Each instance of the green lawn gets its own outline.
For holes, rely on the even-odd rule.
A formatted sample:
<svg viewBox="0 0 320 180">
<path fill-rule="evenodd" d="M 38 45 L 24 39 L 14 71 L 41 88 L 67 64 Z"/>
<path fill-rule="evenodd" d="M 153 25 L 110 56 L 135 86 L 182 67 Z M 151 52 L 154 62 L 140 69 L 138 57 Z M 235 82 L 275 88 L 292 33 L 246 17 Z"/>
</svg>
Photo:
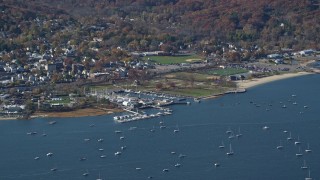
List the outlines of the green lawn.
<svg viewBox="0 0 320 180">
<path fill-rule="evenodd" d="M 207 73 L 212 75 L 227 76 L 236 74 L 247 73 L 248 71 L 249 70 L 238 68 L 227 68 L 225 69 L 220 69 L 209 71 Z"/>
<path fill-rule="evenodd" d="M 61 104 L 66 104 L 70 103 L 70 98 L 68 97 L 62 97 L 61 96 L 62 100 L 50 100 L 49 103 L 54 104 L 60 103 Z"/>
<path fill-rule="evenodd" d="M 210 89 L 198 88 L 178 88 L 180 89 L 171 90 L 167 91 L 169 90 L 164 91 L 165 93 L 174 94 L 183 95 L 183 96 L 200 97 L 210 96 L 212 95 L 221 93 L 225 91 L 223 88 L 214 88 Z"/>
<path fill-rule="evenodd" d="M 146 56 L 142 58 L 145 60 L 151 60 L 156 62 L 157 63 L 164 64 L 168 64 L 183 63 L 190 62 L 192 61 L 187 61 L 188 59 L 191 60 L 202 60 L 203 58 L 201 56 L 197 55 L 193 54 L 195 55 L 178 56 Z"/>
<path fill-rule="evenodd" d="M 167 76 L 171 77 L 169 76 L 172 75 L 174 77 L 170 79 L 189 80 L 192 78 L 195 80 L 193 81 L 197 81 L 201 82 L 209 80 L 208 79 L 208 75 L 204 74 L 196 73 L 182 72 L 178 72 L 176 73 L 172 73 Z M 171 78 L 167 78 L 169 79 Z"/>
</svg>

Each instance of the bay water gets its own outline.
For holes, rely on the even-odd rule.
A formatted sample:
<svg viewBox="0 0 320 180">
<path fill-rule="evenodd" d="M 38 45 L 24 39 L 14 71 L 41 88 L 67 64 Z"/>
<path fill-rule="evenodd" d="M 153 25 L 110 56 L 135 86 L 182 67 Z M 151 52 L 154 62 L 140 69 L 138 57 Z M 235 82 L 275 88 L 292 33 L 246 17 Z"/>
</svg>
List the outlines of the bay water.
<svg viewBox="0 0 320 180">
<path fill-rule="evenodd" d="M 173 110 L 173 115 L 121 124 L 113 122 L 113 116 L 117 114 L 103 116 L 70 118 L 38 118 L 30 120 L 16 120 L 0 121 L 0 180 L 39 180 L 44 179 L 48 180 L 97 179 L 134 180 L 142 179 L 191 180 L 206 179 L 237 180 L 303 179 L 308 176 L 309 169 L 313 179 L 320 179 L 320 93 L 320 75 L 308 75 L 274 82 L 252 88 L 242 94 L 231 94 L 214 99 L 206 100 L 197 103 L 190 100 L 191 105 L 177 105 L 169 107 Z M 308 169 L 301 169 L 305 160 Z M 231 147 L 234 155 L 227 155 Z M 50 125 L 49 121 L 56 121 L 56 124 Z M 278 145 L 282 145 L 283 149 L 277 149 Z M 292 140 L 287 140 L 291 133 Z M 309 148 L 313 152 L 305 152 Z M 53 156 L 46 156 L 51 152 Z M 225 147 L 219 148 L 223 143 Z M 121 151 L 120 155 L 114 154 Z"/>
</svg>

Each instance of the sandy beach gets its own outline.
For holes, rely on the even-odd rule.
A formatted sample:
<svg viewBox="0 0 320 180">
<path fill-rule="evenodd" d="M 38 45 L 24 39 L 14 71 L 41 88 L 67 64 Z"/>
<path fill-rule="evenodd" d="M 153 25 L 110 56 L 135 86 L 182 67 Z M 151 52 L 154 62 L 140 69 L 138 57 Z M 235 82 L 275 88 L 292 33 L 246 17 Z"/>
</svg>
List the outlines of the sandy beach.
<svg viewBox="0 0 320 180">
<path fill-rule="evenodd" d="M 296 77 L 300 76 L 313 74 L 314 73 L 306 72 L 299 72 L 297 73 L 290 73 L 286 74 L 276 75 L 271 76 L 262 78 L 257 78 L 249 80 L 237 81 L 237 87 L 240 88 L 248 89 L 249 88 L 263 84 L 275 81 L 284 79 Z"/>
</svg>

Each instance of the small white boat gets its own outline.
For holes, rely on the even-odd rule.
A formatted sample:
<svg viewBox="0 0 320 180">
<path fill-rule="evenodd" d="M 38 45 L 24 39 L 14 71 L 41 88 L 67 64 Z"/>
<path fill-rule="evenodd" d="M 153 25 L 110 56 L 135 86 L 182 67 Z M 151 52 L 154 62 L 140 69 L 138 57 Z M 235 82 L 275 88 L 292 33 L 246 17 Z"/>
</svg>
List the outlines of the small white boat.
<svg viewBox="0 0 320 180">
<path fill-rule="evenodd" d="M 178 163 L 173 166 L 177 167 L 180 167 L 182 165 Z"/>
<path fill-rule="evenodd" d="M 303 156 L 303 153 L 302 155 L 301 150 L 299 146 L 299 150 L 296 154 L 297 157 L 299 157 Z"/>
<path fill-rule="evenodd" d="M 225 146 L 223 140 L 222 143 L 219 147 L 221 149 L 223 149 Z"/>
<path fill-rule="evenodd" d="M 241 134 L 240 130 L 240 126 L 238 129 L 238 134 L 236 134 L 236 137 L 239 138 L 243 135 Z"/>
<path fill-rule="evenodd" d="M 176 152 L 172 151 L 171 154 L 176 154 Z"/>
<path fill-rule="evenodd" d="M 231 133 L 228 138 L 231 139 L 233 139 L 235 137 L 233 133 Z"/>
<path fill-rule="evenodd" d="M 115 133 L 118 134 L 122 133 L 122 131 L 116 130 Z"/>
<path fill-rule="evenodd" d="M 186 156 L 187 155 L 181 154 L 179 154 L 179 158 L 185 158 Z"/>
<path fill-rule="evenodd" d="M 287 138 L 288 141 L 294 140 L 293 139 L 291 135 L 291 131 L 289 135 Z"/>
<path fill-rule="evenodd" d="M 121 155 L 121 152 L 117 151 L 119 152 L 114 153 L 115 156 L 117 156 Z"/>
<path fill-rule="evenodd" d="M 168 169 L 163 169 L 163 172 L 168 172 L 170 170 Z"/>
<path fill-rule="evenodd" d="M 125 150 L 127 147 L 125 146 L 121 146 L 121 150 Z"/>
<path fill-rule="evenodd" d="M 217 163 L 214 163 L 215 168 L 216 167 L 219 167 L 220 165 L 220 164 L 216 162 Z"/>
<path fill-rule="evenodd" d="M 282 141 L 280 141 L 280 143 L 277 147 L 278 150 L 279 148 L 279 150 L 283 149 Z"/>
<path fill-rule="evenodd" d="M 137 129 L 137 127 L 130 127 L 129 130 L 133 130 Z"/>
<path fill-rule="evenodd" d="M 134 168 L 139 171 L 143 168 L 141 168 L 137 167 L 138 168 Z"/>
<path fill-rule="evenodd" d="M 301 143 L 299 140 L 299 135 L 298 138 L 294 143 L 296 145 L 302 144 Z"/>
<path fill-rule="evenodd" d="M 270 129 L 269 128 L 268 126 L 265 126 L 261 129 L 266 130 Z"/>
<path fill-rule="evenodd" d="M 48 122 L 49 125 L 53 125 L 57 123 L 56 121 L 52 121 Z"/>
<path fill-rule="evenodd" d="M 305 149 L 305 152 L 309 153 L 312 152 L 312 151 L 309 146 L 309 142 L 307 145 L 307 149 Z"/>
<path fill-rule="evenodd" d="M 160 126 L 160 129 L 165 129 L 166 127 L 167 126 L 162 126 L 164 125 Z"/>
<path fill-rule="evenodd" d="M 229 152 L 225 153 L 229 156 L 234 154 L 234 153 L 232 149 L 231 143 L 229 147 Z"/>
<path fill-rule="evenodd" d="M 310 171 L 309 169 L 308 175 L 309 176 L 304 179 L 306 180 L 312 180 L 310 173 Z"/>
<path fill-rule="evenodd" d="M 37 156 L 37 157 L 34 158 L 34 160 L 39 160 L 41 158 Z"/>
<path fill-rule="evenodd" d="M 306 162 L 304 159 L 304 162 L 302 166 L 301 165 L 301 169 L 305 169 L 304 170 L 309 168 L 307 167 Z"/>
<path fill-rule="evenodd" d="M 106 155 L 101 155 L 100 158 L 106 158 Z"/>
<path fill-rule="evenodd" d="M 88 169 L 86 172 L 81 175 L 85 176 L 88 176 L 89 174 Z"/>
<path fill-rule="evenodd" d="M 87 160 L 86 159 L 85 157 L 82 157 L 78 160 L 83 161 Z"/>
<path fill-rule="evenodd" d="M 232 130 L 230 128 L 230 126 L 226 132 L 226 134 L 228 134 L 232 133 Z"/>
<path fill-rule="evenodd" d="M 83 140 L 86 141 L 86 142 L 91 140 L 88 138 L 87 138 Z"/>
<path fill-rule="evenodd" d="M 100 174 L 99 172 L 99 177 L 95 180 L 102 180 L 101 176 L 100 178 Z"/>
<path fill-rule="evenodd" d="M 90 124 L 89 127 L 95 127 L 95 124 Z"/>
<path fill-rule="evenodd" d="M 126 137 L 122 136 L 118 139 L 122 140 L 125 139 L 125 138 Z"/>
<path fill-rule="evenodd" d="M 49 169 L 52 171 L 57 171 L 57 168 L 51 168 L 53 169 Z"/>
<path fill-rule="evenodd" d="M 54 154 L 50 152 L 46 154 L 49 158 L 50 157 Z"/>
<path fill-rule="evenodd" d="M 282 131 L 285 133 L 288 133 L 288 131 L 286 130 Z"/>
<path fill-rule="evenodd" d="M 173 129 L 175 130 L 172 132 L 177 133 L 179 132 L 179 129 Z"/>
<path fill-rule="evenodd" d="M 98 142 L 103 142 L 103 139 L 100 138 L 99 140 L 98 138 Z"/>
</svg>

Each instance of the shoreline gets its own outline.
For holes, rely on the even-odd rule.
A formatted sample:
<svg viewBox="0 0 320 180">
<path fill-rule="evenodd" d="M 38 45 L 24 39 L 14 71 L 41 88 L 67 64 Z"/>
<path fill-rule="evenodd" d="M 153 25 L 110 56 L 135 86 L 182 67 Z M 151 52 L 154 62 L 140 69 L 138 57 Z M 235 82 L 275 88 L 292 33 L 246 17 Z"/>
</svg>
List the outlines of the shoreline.
<svg viewBox="0 0 320 180">
<path fill-rule="evenodd" d="M 290 73 L 286 74 L 276 75 L 260 78 L 255 78 L 250 80 L 236 81 L 237 87 L 237 88 L 246 89 L 247 89 L 260 85 L 272 82 L 285 79 L 297 77 L 307 75 L 315 74 L 316 73 L 308 72 L 299 72 L 295 73 Z"/>
<path fill-rule="evenodd" d="M 63 118 L 78 117 L 97 116 L 99 116 L 106 115 L 118 112 L 122 112 L 122 110 L 120 109 L 115 108 L 115 109 L 94 108 L 87 108 L 83 109 L 79 109 L 74 111 L 64 112 L 37 112 L 35 113 L 30 117 L 31 119 L 40 117 L 51 118 Z"/>
<path fill-rule="evenodd" d="M 72 111 L 64 112 L 37 112 L 31 115 L 29 119 L 40 118 L 70 118 L 79 117 L 98 116 L 107 115 L 119 112 L 122 112 L 123 110 L 115 108 L 116 109 L 108 109 L 95 107 L 91 107 L 91 108 L 80 109 Z M 299 72 L 295 73 L 290 73 L 278 75 L 276 75 L 260 78 L 255 78 L 250 80 L 236 81 L 237 89 L 244 89 L 244 90 L 260 85 L 280 80 L 296 77 L 307 75 L 315 74 L 316 73 L 308 72 Z M 222 96 L 227 93 L 223 93 L 221 94 L 213 95 L 205 97 L 199 98 L 204 100 L 207 99 L 212 99 L 217 98 Z M 0 117 L 0 121 L 5 120 L 20 120 L 19 118 L 13 117 Z M 26 119 L 20 119 L 23 120 L 28 120 Z"/>
<path fill-rule="evenodd" d="M 22 119 L 14 117 L 0 117 L 0 121 L 5 120 L 28 120 L 36 118 L 70 118 L 81 117 L 98 116 L 107 115 L 118 112 L 122 112 L 123 110 L 115 108 L 115 109 L 95 108 L 83 108 L 85 109 L 80 109 L 72 111 L 64 112 L 37 112 L 33 114 L 27 119 Z"/>
</svg>

